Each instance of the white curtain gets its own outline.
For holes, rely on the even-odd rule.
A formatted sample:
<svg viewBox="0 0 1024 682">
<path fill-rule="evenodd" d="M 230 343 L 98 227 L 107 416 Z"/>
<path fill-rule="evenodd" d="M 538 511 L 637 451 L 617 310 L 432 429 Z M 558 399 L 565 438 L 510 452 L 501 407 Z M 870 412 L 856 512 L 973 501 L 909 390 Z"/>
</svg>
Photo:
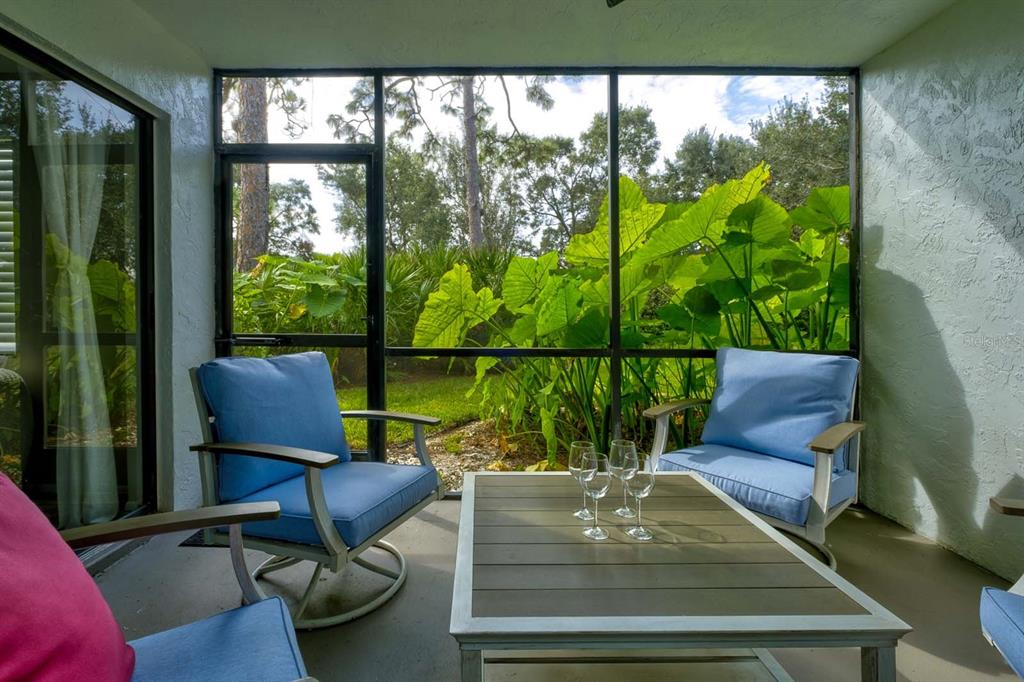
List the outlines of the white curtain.
<svg viewBox="0 0 1024 682">
<path fill-rule="evenodd" d="M 30 73 L 25 73 L 24 104 L 28 113 L 29 137 L 39 174 L 46 238 L 54 242 L 50 246 L 56 268 L 47 273 L 54 285 L 47 317 L 58 329 L 59 395 L 47 398 L 58 401 L 56 478 L 60 528 L 67 528 L 110 520 L 118 511 L 117 478 L 105 384 L 96 334 L 97 330 L 92 293 L 87 269 L 98 229 L 109 140 L 98 125 L 86 135 L 67 114 L 67 107 L 50 93 L 36 97 L 37 89 L 45 81 L 35 81 Z"/>
</svg>

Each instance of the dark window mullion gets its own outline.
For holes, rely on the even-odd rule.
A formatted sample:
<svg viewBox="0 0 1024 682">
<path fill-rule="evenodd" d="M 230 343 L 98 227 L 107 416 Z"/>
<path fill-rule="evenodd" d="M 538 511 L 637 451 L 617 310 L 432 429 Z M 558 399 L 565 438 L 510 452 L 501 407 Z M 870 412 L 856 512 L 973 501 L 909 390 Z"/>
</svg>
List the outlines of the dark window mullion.
<svg viewBox="0 0 1024 682">
<path fill-rule="evenodd" d="M 611 394 L 611 432 L 613 438 L 619 438 L 621 434 L 621 396 L 622 380 L 620 284 L 619 185 L 619 128 L 618 73 L 614 71 L 608 75 L 608 155 L 609 241 L 610 328 L 609 333 L 611 356 L 609 371 Z"/>
</svg>

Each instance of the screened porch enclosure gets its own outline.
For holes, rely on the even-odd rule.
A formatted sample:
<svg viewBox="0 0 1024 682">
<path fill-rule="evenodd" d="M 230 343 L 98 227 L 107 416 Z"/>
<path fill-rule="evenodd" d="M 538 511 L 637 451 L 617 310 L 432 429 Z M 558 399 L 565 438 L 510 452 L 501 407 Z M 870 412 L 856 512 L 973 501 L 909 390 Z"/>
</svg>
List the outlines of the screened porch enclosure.
<svg viewBox="0 0 1024 682">
<path fill-rule="evenodd" d="M 646 406 L 682 397 L 709 396 L 714 387 L 714 351 L 723 346 L 856 354 L 856 212 L 849 185 L 856 172 L 856 70 L 584 70 L 544 69 L 217 71 L 219 225 L 218 354 L 268 355 L 324 347 L 330 360 L 342 406 L 438 413 L 446 422 L 431 436 L 431 447 L 455 490 L 462 470 L 563 467 L 569 441 L 583 439 L 603 444 L 623 434 L 649 446 L 652 430 L 640 414 Z M 354 444 L 379 458 L 384 432 L 358 426 Z M 680 442 L 699 433 L 703 415 L 697 411 L 672 431 Z"/>
<path fill-rule="evenodd" d="M 122 678 L 303 682 L 748 679 L 845 682 L 1010 682 L 1024 674 L 1024 429 L 1024 68 L 1022 0 L 516 0 L 512 2 L 366 0 L 5 0 L 0 8 L 0 604 L 0 679 L 33 679 L 34 670 L 64 665 L 70 679 L 119 666 Z"/>
</svg>

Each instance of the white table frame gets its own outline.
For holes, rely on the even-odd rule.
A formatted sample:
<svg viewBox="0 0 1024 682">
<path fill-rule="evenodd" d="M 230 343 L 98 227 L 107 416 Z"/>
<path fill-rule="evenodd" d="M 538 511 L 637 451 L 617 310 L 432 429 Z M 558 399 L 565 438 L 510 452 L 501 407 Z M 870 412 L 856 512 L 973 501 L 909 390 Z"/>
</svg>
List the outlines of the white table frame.
<svg viewBox="0 0 1024 682">
<path fill-rule="evenodd" d="M 812 616 L 800 615 L 770 616 L 544 617 L 473 617 L 472 612 L 475 493 L 477 477 L 523 475 L 504 472 L 466 473 L 464 480 L 450 629 L 460 646 L 462 682 L 483 682 L 483 650 L 602 649 L 711 648 L 781 648 L 860 647 L 862 682 L 896 682 L 895 648 L 900 638 L 911 631 L 911 627 L 744 507 L 697 475 L 686 472 L 660 472 L 657 477 L 689 476 L 868 612 L 856 615 Z M 558 472 L 536 472 L 529 476 L 568 476 Z"/>
</svg>

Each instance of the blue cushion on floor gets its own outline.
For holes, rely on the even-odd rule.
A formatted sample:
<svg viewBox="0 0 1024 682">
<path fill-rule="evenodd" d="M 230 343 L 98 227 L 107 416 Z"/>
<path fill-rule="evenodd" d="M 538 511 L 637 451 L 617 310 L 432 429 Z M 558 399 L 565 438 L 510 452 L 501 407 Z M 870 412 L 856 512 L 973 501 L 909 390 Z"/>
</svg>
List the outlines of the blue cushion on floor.
<svg viewBox="0 0 1024 682">
<path fill-rule="evenodd" d="M 438 485 L 437 473 L 433 467 L 350 461 L 329 467 L 321 473 L 328 508 L 341 537 L 350 548 L 357 546 L 435 491 Z M 278 501 L 282 512 L 277 520 L 243 524 L 243 531 L 250 535 L 315 545 L 323 544 L 312 522 L 303 475 L 266 488 L 244 498 L 240 502 Z"/>
<path fill-rule="evenodd" d="M 706 444 L 664 454 L 658 461 L 658 471 L 694 471 L 747 508 L 792 524 L 803 526 L 807 520 L 813 484 L 813 467 L 759 453 L 720 445 Z M 830 508 L 853 497 L 856 492 L 856 477 L 854 472 L 845 471 L 833 472 L 829 504 Z"/>
<path fill-rule="evenodd" d="M 242 607 L 205 619 L 130 642 L 136 653 L 136 663 L 131 682 L 206 682 L 210 681 L 291 682 L 307 675 L 295 637 L 294 627 L 284 602 L 277 596 L 251 605 Z"/>
<path fill-rule="evenodd" d="M 716 386 L 701 439 L 704 443 L 722 445 L 773 455 L 810 466 L 814 465 L 814 453 L 807 447 L 815 437 L 828 428 L 849 419 L 859 362 L 848 357 L 722 348 L 716 354 Z M 847 468 L 845 449 L 835 457 L 837 470 Z"/>
<path fill-rule="evenodd" d="M 1017 675 L 1024 678 L 1024 596 L 1010 593 L 996 588 L 987 587 L 982 590 L 980 605 L 980 617 L 983 630 L 992 641 Z"/>
<path fill-rule="evenodd" d="M 198 378 L 204 398 L 215 419 L 214 436 L 217 441 L 261 443 L 288 446 L 336 454 L 342 462 L 351 459 L 334 388 L 332 374 L 325 355 L 319 351 L 264 358 L 226 357 L 207 362 L 198 368 Z M 218 457 L 218 489 L 220 501 L 234 501 L 266 487 L 302 474 L 303 466 L 249 456 L 225 455 Z"/>
</svg>

